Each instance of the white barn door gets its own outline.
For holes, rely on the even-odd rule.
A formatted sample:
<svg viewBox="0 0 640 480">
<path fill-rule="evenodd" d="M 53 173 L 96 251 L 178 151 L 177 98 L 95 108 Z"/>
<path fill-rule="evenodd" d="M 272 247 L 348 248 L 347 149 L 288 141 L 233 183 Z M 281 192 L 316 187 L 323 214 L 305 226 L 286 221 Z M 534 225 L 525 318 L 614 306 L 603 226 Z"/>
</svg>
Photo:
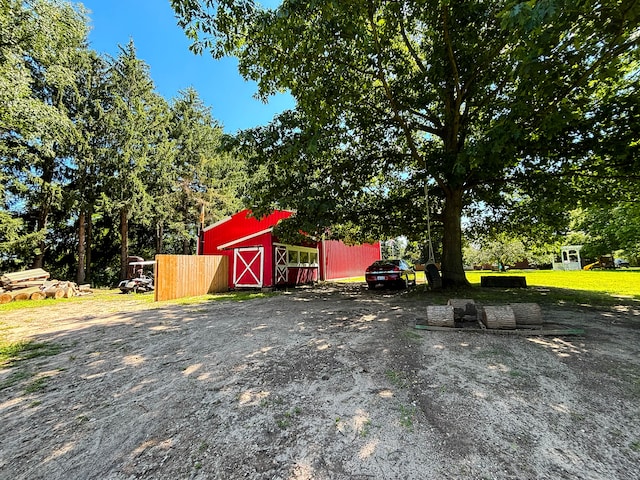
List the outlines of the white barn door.
<svg viewBox="0 0 640 480">
<path fill-rule="evenodd" d="M 288 280 L 288 269 L 287 248 L 284 246 L 274 246 L 275 270 L 275 285 L 282 285 L 287 284 Z"/>
</svg>

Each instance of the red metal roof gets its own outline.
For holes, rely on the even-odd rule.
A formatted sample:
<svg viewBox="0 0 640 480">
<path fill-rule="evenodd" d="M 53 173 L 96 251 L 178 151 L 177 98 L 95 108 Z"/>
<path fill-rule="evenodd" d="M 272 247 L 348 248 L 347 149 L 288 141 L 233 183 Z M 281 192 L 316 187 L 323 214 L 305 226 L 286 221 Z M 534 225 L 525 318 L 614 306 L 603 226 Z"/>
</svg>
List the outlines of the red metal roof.
<svg viewBox="0 0 640 480">
<path fill-rule="evenodd" d="M 245 209 L 208 227 L 203 230 L 204 244 L 204 254 L 213 254 L 218 253 L 221 249 L 231 247 L 244 240 L 270 232 L 281 220 L 291 217 L 294 212 L 285 210 L 275 210 L 272 213 L 261 218 L 253 217 L 250 209 Z"/>
</svg>

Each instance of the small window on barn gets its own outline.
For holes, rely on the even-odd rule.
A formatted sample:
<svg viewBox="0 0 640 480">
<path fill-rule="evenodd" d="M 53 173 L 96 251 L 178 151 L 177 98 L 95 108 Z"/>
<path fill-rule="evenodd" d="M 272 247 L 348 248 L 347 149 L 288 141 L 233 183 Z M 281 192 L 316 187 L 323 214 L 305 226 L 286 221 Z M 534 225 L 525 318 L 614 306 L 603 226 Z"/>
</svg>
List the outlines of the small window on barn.
<svg viewBox="0 0 640 480">
<path fill-rule="evenodd" d="M 289 267 L 318 267 L 318 254 L 317 249 L 307 247 L 287 246 L 287 261 Z"/>
</svg>

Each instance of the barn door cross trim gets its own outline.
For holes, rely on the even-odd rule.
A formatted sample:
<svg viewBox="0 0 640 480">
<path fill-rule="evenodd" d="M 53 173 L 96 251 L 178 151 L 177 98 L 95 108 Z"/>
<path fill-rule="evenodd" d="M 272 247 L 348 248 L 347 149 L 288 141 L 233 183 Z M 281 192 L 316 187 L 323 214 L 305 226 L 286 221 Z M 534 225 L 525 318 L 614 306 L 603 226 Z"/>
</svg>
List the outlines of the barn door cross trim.
<svg viewBox="0 0 640 480">
<path fill-rule="evenodd" d="M 234 272 L 235 276 L 234 283 L 240 286 L 262 286 L 263 267 L 262 263 L 263 259 L 263 249 L 259 247 L 257 248 L 243 248 L 235 250 L 235 260 Z M 254 279 L 255 283 L 246 283 L 246 281 L 240 282 L 247 273 Z M 255 252 L 254 255 L 246 260 L 242 254 L 242 252 Z M 252 268 L 257 260 L 261 261 L 257 272 Z M 244 268 L 240 273 L 239 271 L 244 266 Z M 241 264 L 237 263 L 239 258 Z"/>
<path fill-rule="evenodd" d="M 280 285 L 286 283 L 288 279 L 287 252 L 287 247 L 277 246 L 275 247 L 276 265 L 276 285 Z"/>
</svg>

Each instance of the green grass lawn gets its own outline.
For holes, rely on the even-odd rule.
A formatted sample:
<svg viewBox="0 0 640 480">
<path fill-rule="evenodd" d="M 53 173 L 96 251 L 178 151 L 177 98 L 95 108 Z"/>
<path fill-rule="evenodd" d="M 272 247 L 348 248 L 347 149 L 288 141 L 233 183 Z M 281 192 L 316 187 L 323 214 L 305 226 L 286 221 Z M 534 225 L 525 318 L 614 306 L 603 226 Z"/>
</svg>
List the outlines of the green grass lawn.
<svg viewBox="0 0 640 480">
<path fill-rule="evenodd" d="M 626 296 L 640 298 L 640 269 L 626 269 L 622 270 L 565 271 L 547 270 L 514 270 L 504 273 L 495 272 L 486 270 L 482 271 L 467 271 L 466 275 L 469 282 L 474 286 L 480 286 L 482 276 L 496 275 L 501 276 L 525 276 L 528 286 L 570 289 L 604 293 L 619 296 Z M 364 276 L 345 279 L 339 281 L 352 283 L 365 282 Z M 418 283 L 424 283 L 424 272 L 418 272 Z"/>
<path fill-rule="evenodd" d="M 57 305 L 62 305 L 66 303 L 87 302 L 98 301 L 104 303 L 118 303 L 125 299 L 133 299 L 140 302 L 147 303 L 152 303 L 154 299 L 153 294 L 144 294 L 138 295 L 132 294 L 128 296 L 121 294 L 120 290 L 116 289 L 94 289 L 94 294 L 85 296 L 77 296 L 70 298 L 51 299 L 37 300 L 38 301 L 28 300 L 14 301 L 0 305 L 0 313 L 19 310 L 45 308 Z"/>
<path fill-rule="evenodd" d="M 421 296 L 427 291 L 429 301 L 437 304 L 446 303 L 448 298 L 471 298 L 481 303 L 534 302 L 548 305 L 610 308 L 615 305 L 629 305 L 637 307 L 640 300 L 640 269 L 625 270 L 567 271 L 541 270 L 515 270 L 504 273 L 488 271 L 466 271 L 471 287 L 439 291 L 426 290 L 424 272 L 418 272 L 418 288 L 411 294 Z M 487 275 L 512 276 L 525 276 L 528 288 L 480 288 L 481 277 Z M 352 283 L 366 282 L 363 276 L 343 280 Z"/>
<path fill-rule="evenodd" d="M 610 308 L 617 305 L 625 305 L 637 307 L 640 300 L 640 270 L 592 271 L 515 270 L 507 273 L 502 273 L 487 271 L 466 271 L 467 278 L 471 284 L 471 288 L 463 288 L 453 292 L 449 291 L 429 292 L 434 303 L 446 303 L 447 298 L 471 298 L 480 303 L 488 304 L 495 303 L 532 302 L 541 304 L 565 307 Z M 511 276 L 525 276 L 528 288 L 480 288 L 481 277 L 486 275 Z"/>
<path fill-rule="evenodd" d="M 242 301 L 271 296 L 276 293 L 269 293 L 249 291 L 235 291 L 224 293 L 210 294 L 155 303 L 153 293 L 137 294 L 132 293 L 127 295 L 122 294 L 119 289 L 95 289 L 93 295 L 73 297 L 68 299 L 49 299 L 37 301 L 30 300 L 14 301 L 6 304 L 0 305 L 0 313 L 18 310 L 45 308 L 56 305 L 60 306 L 65 303 L 88 302 L 98 302 L 105 305 L 112 304 L 120 304 L 124 301 L 142 304 L 154 304 L 158 307 L 165 305 L 186 305 L 196 303 L 202 303 L 206 301 Z M 0 331 L 2 328 L 2 323 L 0 320 Z"/>
<path fill-rule="evenodd" d="M 480 285 L 480 277 L 485 275 L 526 276 L 527 286 L 557 288 L 604 293 L 615 296 L 640 298 L 640 270 L 609 270 L 583 271 L 529 270 L 523 271 L 516 270 L 505 273 L 501 273 L 486 271 L 467 271 L 467 278 L 472 285 Z"/>
</svg>

